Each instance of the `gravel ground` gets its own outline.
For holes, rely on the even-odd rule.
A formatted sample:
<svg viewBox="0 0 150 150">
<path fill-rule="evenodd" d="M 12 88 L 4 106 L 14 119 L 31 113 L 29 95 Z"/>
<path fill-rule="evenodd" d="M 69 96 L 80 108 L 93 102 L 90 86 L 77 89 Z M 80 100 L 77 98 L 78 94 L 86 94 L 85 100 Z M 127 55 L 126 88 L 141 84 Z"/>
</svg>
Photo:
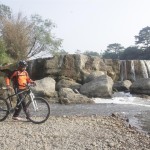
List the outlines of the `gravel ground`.
<svg viewBox="0 0 150 150">
<path fill-rule="evenodd" d="M 150 139 L 149 135 L 140 132 L 136 130 L 132 127 L 130 127 L 121 119 L 117 117 L 107 116 L 108 117 L 96 116 L 72 116 L 66 117 L 68 116 L 57 117 L 52 116 L 44 123 L 39 125 L 28 122 L 14 121 L 10 118 L 4 121 L 5 122 L 0 122 L 1 125 L 0 130 L 0 149 L 3 150 L 118 150 L 116 149 L 123 150 L 150 150 Z"/>
</svg>

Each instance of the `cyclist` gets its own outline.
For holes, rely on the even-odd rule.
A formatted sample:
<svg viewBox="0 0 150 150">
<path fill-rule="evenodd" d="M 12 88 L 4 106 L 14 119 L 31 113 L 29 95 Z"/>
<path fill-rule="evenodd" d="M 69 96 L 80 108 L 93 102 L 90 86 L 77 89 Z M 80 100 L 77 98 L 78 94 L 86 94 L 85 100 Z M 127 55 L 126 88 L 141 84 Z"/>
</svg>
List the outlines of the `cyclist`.
<svg viewBox="0 0 150 150">
<path fill-rule="evenodd" d="M 27 71 L 26 72 L 27 62 L 23 60 L 22 60 L 20 61 L 19 61 L 18 65 L 18 69 L 14 71 L 11 75 L 9 74 L 7 74 L 7 76 L 5 78 L 6 85 L 8 89 L 12 89 L 12 87 L 10 85 L 10 80 L 14 82 L 12 82 L 13 84 L 13 88 L 15 91 L 17 93 L 26 89 L 26 85 L 29 83 L 31 83 L 35 85 L 35 82 L 32 80 L 30 78 Z M 18 104 L 21 98 L 22 99 L 24 95 L 23 93 L 18 95 L 19 97 L 19 99 L 17 99 L 17 104 L 16 104 L 17 106 L 13 115 L 12 119 L 17 120 L 23 120 L 23 118 L 18 117 L 22 109 L 23 106 L 23 110 L 27 113 L 27 118 L 28 120 L 29 113 L 26 107 L 26 102 L 24 101 L 22 102 L 22 106 Z"/>
</svg>

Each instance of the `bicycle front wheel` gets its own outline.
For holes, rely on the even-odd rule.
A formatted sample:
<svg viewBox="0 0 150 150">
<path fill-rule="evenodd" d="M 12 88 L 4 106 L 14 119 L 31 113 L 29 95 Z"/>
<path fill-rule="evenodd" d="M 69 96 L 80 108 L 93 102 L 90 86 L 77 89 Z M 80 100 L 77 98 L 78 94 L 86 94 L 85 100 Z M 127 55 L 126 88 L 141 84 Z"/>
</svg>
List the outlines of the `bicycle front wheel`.
<svg viewBox="0 0 150 150">
<path fill-rule="evenodd" d="M 4 121 L 7 117 L 9 113 L 9 106 L 6 100 L 2 98 L 0 98 L 0 121 Z"/>
<path fill-rule="evenodd" d="M 38 124 L 45 122 L 49 117 L 50 113 L 50 107 L 47 101 L 43 98 L 39 97 L 35 97 L 32 102 L 30 99 L 30 102 L 27 107 L 27 109 L 29 113 L 28 119 L 32 122 Z"/>
</svg>

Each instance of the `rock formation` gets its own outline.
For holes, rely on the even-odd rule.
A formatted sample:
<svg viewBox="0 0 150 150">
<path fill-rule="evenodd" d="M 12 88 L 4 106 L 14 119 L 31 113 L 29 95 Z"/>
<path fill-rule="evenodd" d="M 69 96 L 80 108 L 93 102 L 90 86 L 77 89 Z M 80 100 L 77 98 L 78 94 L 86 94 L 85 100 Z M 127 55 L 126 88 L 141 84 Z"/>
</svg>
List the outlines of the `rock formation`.
<svg viewBox="0 0 150 150">
<path fill-rule="evenodd" d="M 102 59 L 98 57 L 71 54 L 69 55 L 63 55 L 52 57 L 53 58 L 37 59 L 28 61 L 28 71 L 32 79 L 39 83 L 36 89 L 37 93 L 43 93 L 49 97 L 58 94 L 61 98 L 63 97 L 59 94 L 67 91 L 70 93 L 75 92 L 75 91 L 88 97 L 111 97 L 113 88 L 120 90 L 126 90 L 130 91 L 130 85 L 132 93 L 136 93 L 139 92 L 138 88 L 142 86 L 142 91 L 147 90 L 146 91 L 150 90 L 150 86 L 144 86 L 135 84 L 136 82 L 145 82 L 149 83 L 150 73 L 150 61 L 146 60 L 120 60 Z M 145 81 L 141 80 L 141 79 L 148 79 Z M 68 91 L 68 88 L 73 89 Z M 150 94 L 147 91 L 146 94 Z M 63 94 L 64 100 L 65 98 Z"/>
</svg>

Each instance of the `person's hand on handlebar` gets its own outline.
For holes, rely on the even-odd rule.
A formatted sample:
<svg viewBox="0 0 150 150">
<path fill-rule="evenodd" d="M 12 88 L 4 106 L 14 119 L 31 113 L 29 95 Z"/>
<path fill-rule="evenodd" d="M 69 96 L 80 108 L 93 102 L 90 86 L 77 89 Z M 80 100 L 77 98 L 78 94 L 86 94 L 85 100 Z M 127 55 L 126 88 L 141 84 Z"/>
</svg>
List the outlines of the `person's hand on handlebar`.
<svg viewBox="0 0 150 150">
<path fill-rule="evenodd" d="M 36 86 L 36 83 L 33 81 L 29 83 L 33 86 Z"/>
</svg>

